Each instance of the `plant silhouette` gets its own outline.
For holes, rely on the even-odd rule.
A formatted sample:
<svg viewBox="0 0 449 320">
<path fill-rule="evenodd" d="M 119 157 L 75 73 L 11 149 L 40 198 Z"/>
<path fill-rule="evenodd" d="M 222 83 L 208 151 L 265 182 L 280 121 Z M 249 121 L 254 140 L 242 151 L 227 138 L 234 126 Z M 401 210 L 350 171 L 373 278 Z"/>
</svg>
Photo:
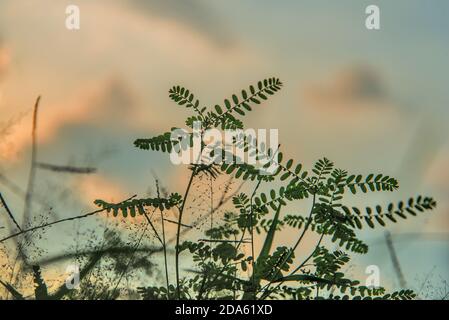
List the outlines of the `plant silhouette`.
<svg viewBox="0 0 449 320">
<path fill-rule="evenodd" d="M 190 176 L 183 196 L 176 193 L 161 195 L 158 188 L 157 197 L 139 199 L 133 198 L 116 204 L 98 200 L 94 203 L 106 211 L 132 219 L 138 215 L 143 215 L 163 248 L 165 269 L 165 286 L 143 286 L 138 289 L 143 299 L 393 299 L 413 299 L 416 295 L 411 289 L 388 293 L 381 287 L 367 287 L 348 277 L 344 272 L 352 254 L 366 254 L 369 246 L 357 237 L 357 230 L 364 228 L 379 228 L 435 208 L 436 201 L 429 197 L 419 196 L 387 205 L 361 208 L 344 203 L 346 193 L 353 194 L 376 192 L 394 192 L 399 186 L 397 180 L 384 174 L 370 174 L 363 176 L 335 167 L 334 163 L 326 158 L 318 160 L 309 171 L 292 159 L 285 159 L 280 148 L 273 150 L 244 136 L 234 141 L 235 145 L 246 150 L 254 145 L 259 158 L 265 157 L 268 162 L 262 167 L 243 162 L 235 156 L 231 162 L 189 165 Z M 212 108 L 202 107 L 198 99 L 186 88 L 177 85 L 169 90 L 169 97 L 178 105 L 192 110 L 192 115 L 184 122 L 192 129 L 196 120 L 202 123 L 202 134 L 210 128 L 237 130 L 244 130 L 243 117 L 282 88 L 282 82 L 276 78 L 269 78 L 252 85 Z M 204 231 L 204 238 L 197 241 L 183 240 L 184 228 L 193 228 L 183 222 L 186 204 L 192 196 L 194 180 L 205 176 L 213 181 L 220 176 L 227 176 L 252 184 L 250 193 L 238 192 L 232 196 L 232 208 L 219 215 L 213 214 L 217 210 L 212 206 L 208 217 L 212 220 L 209 228 Z M 170 153 L 180 149 L 180 141 L 170 137 L 173 130 L 152 138 L 135 140 L 134 145 L 140 149 Z M 167 247 L 170 243 L 165 236 L 164 221 L 176 224 L 174 274 L 169 274 L 168 267 Z M 308 214 L 303 215 L 284 214 L 285 209 L 295 207 L 301 202 L 306 202 L 309 206 Z M 291 232 L 296 238 L 292 244 L 285 244 L 275 247 L 275 237 L 284 232 Z M 315 233 L 317 240 L 309 253 L 303 243 L 307 233 Z M 149 211 L 160 211 L 162 229 L 153 223 Z M 264 236 L 260 252 L 255 252 L 256 233 Z M 210 157 L 227 156 L 224 149 L 215 150 L 206 155 Z M 177 221 L 170 221 L 165 214 L 169 210 L 177 211 Z M 264 169 L 273 164 L 278 168 L 270 175 L 265 174 Z M 325 245 L 326 241 L 338 246 L 337 250 L 332 250 Z M 271 191 L 261 192 L 262 187 Z M 202 142 L 201 151 L 206 149 Z"/>
<path fill-rule="evenodd" d="M 129 276 L 132 270 L 143 270 L 146 275 L 161 275 L 163 280 L 150 283 L 145 280 L 134 281 L 128 292 L 129 298 L 156 299 L 238 299 L 253 300 L 276 299 L 413 299 L 417 295 L 411 290 L 388 292 L 383 287 L 368 287 L 344 273 L 352 255 L 367 253 L 369 248 L 357 235 L 357 231 L 364 228 L 381 228 L 435 208 L 437 203 L 430 197 L 419 196 L 384 205 L 358 207 L 351 204 L 346 195 L 377 192 L 392 192 L 399 188 L 398 180 L 383 174 L 353 174 L 337 167 L 327 158 L 318 159 L 309 171 L 293 159 L 286 159 L 280 146 L 269 148 L 267 144 L 246 133 L 243 120 L 248 113 L 282 88 L 282 82 L 276 78 L 269 78 L 252 85 L 211 108 L 203 107 L 193 93 L 181 86 L 175 86 L 169 90 L 169 97 L 178 105 L 193 111 L 184 123 L 193 130 L 182 140 L 171 138 L 175 128 L 157 137 L 138 139 L 133 144 L 139 149 L 167 153 L 186 151 L 194 144 L 196 123 L 201 122 L 200 138 L 210 129 L 231 130 L 238 133 L 230 143 L 231 147 L 253 155 L 263 163 L 258 166 L 235 155 L 226 148 L 230 145 L 209 147 L 200 139 L 200 161 L 191 163 L 188 168 L 189 174 L 187 185 L 182 195 L 168 192 L 155 176 L 156 196 L 141 198 L 133 196 L 116 204 L 96 199 L 97 209 L 88 213 L 47 222 L 45 216 L 40 223 L 19 225 L 4 196 L 0 193 L 1 204 L 16 231 L 0 239 L 0 244 L 12 239 L 16 245 L 16 255 L 9 280 L 0 279 L 0 287 L 13 299 L 115 299 L 124 297 L 122 290 L 124 280 L 130 287 Z M 138 230 L 132 230 L 130 240 L 121 240 L 122 234 L 106 227 L 99 245 L 94 243 L 88 234 L 77 235 L 88 239 L 83 248 L 41 260 L 37 263 L 32 262 L 29 248 L 36 233 L 63 223 L 78 221 L 106 212 L 122 219 L 134 219 Z M 84 260 L 79 276 L 79 287 L 72 290 L 63 284 L 51 289 L 41 272 L 42 267 L 73 258 Z M 96 168 L 42 163 L 33 155 L 27 191 L 18 192 L 25 197 L 25 211 L 28 217 L 32 201 L 43 201 L 35 196 L 33 190 L 35 170 L 46 170 L 53 173 L 80 174 L 93 174 Z M 37 125 L 38 97 L 33 118 L 33 150 L 37 150 Z M 31 276 L 34 290 L 31 294 L 22 286 L 27 274 Z M 163 254 L 163 270 L 158 271 L 152 256 Z M 144 246 L 141 241 L 150 232 L 157 246 Z M 281 236 L 287 234 L 293 239 L 292 243 L 282 243 Z M 312 235 L 316 240 L 312 247 L 304 240 Z M 175 224 L 174 235 L 168 233 L 168 226 Z M 199 230 L 203 233 L 199 238 L 191 233 Z M 191 224 L 187 217 L 196 217 Z M 276 168 L 267 175 L 267 169 Z"/>
</svg>

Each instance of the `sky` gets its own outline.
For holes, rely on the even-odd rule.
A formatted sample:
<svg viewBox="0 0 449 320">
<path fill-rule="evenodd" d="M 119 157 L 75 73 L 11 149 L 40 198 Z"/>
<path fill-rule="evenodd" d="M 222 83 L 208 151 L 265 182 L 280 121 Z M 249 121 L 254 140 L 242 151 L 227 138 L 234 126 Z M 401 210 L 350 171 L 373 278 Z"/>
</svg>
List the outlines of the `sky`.
<svg viewBox="0 0 449 320">
<path fill-rule="evenodd" d="M 318 159 L 325 156 L 335 162 L 337 166 L 358 173 L 380 172 L 396 177 L 400 183 L 399 192 L 349 199 L 356 205 L 395 202 L 418 194 L 431 195 L 438 200 L 438 208 L 430 214 L 390 227 L 403 270 L 409 283 L 419 288 L 418 277 L 433 270 L 448 280 L 449 214 L 449 153 L 447 121 L 449 117 L 447 84 L 449 79 L 448 2 L 444 0 L 352 1 L 292 1 L 247 0 L 243 1 L 159 0 L 60 0 L 1 0 L 0 8 L 0 172 L 22 189 L 26 189 L 30 159 L 32 108 L 37 96 L 41 96 L 38 126 L 38 160 L 42 162 L 97 167 L 96 175 L 68 176 L 39 171 L 37 177 L 39 197 L 52 199 L 53 213 L 66 218 L 93 209 L 95 199 L 118 201 L 131 195 L 154 191 L 154 174 L 158 176 L 169 190 L 181 192 L 187 182 L 187 168 L 171 165 L 166 155 L 136 150 L 131 143 L 137 138 L 152 136 L 183 125 L 189 111 L 173 104 L 167 97 L 169 87 L 180 84 L 191 89 L 205 106 L 212 106 L 260 79 L 275 76 L 283 81 L 284 87 L 278 94 L 248 116 L 246 126 L 256 128 L 277 128 L 284 153 L 309 167 Z M 369 254 L 356 260 L 361 266 L 375 264 L 380 266 L 387 286 L 397 286 L 382 229 L 361 234 L 372 247 Z M 45 232 L 50 240 L 41 240 L 49 253 L 60 251 L 73 240 L 72 225 Z M 71 4 L 79 5 L 81 15 L 81 30 L 70 31 L 65 28 L 65 7 Z M 381 30 L 365 29 L 365 9 L 370 3 L 380 6 Z M 19 216 L 23 209 L 22 198 L 1 184 L 0 189 Z M 291 242 L 294 235 L 284 235 L 278 242 Z M 12 230 L 0 229 L 1 236 Z"/>
</svg>

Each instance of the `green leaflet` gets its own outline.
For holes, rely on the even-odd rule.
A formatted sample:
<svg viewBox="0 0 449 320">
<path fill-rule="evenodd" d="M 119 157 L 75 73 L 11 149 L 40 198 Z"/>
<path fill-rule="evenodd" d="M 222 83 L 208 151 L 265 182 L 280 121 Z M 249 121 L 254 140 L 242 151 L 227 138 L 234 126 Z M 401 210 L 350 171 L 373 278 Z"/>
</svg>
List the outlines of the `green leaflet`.
<svg viewBox="0 0 449 320">
<path fill-rule="evenodd" d="M 162 198 L 156 198 L 134 199 L 122 202 L 118 204 L 110 203 L 106 202 L 102 200 L 95 200 L 94 203 L 98 206 L 103 208 L 108 212 L 112 211 L 114 216 L 118 215 L 119 211 L 122 212 L 123 216 L 127 217 L 129 212 L 130 217 L 135 217 L 137 212 L 142 216 L 145 212 L 145 208 L 148 207 L 158 208 L 161 210 L 169 209 L 181 203 L 181 196 L 176 193 L 170 195 L 168 199 Z"/>
</svg>

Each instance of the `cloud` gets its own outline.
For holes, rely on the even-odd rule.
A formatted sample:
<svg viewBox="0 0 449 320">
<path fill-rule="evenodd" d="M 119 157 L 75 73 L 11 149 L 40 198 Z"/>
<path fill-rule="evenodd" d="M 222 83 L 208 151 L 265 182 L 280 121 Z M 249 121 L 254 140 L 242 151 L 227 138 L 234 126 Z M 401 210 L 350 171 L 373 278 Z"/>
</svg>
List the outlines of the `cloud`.
<svg viewBox="0 0 449 320">
<path fill-rule="evenodd" d="M 197 0 L 129 0 L 127 3 L 132 7 L 148 15 L 152 18 L 157 17 L 172 20 L 201 34 L 219 46 L 229 46 L 232 42 L 231 37 L 222 24 L 218 15 L 206 2 Z"/>
<path fill-rule="evenodd" d="M 368 140 L 372 138 L 377 139 L 383 134 L 387 135 L 396 130 L 404 130 L 407 119 L 403 115 L 400 105 L 396 100 L 391 98 L 385 82 L 378 72 L 368 67 L 362 66 L 354 66 L 345 69 L 335 74 L 328 80 L 307 85 L 300 96 L 301 114 L 309 120 L 304 125 L 314 124 L 314 131 L 319 123 L 319 130 L 317 134 L 328 135 L 331 131 L 334 138 L 339 137 L 348 141 L 353 141 L 354 132 L 363 132 L 363 138 Z"/>
<path fill-rule="evenodd" d="M 137 98 L 132 90 L 123 79 L 113 77 L 105 81 L 103 88 L 88 102 L 89 106 L 88 108 L 91 113 L 91 117 L 96 119 L 105 116 L 110 120 L 114 119 L 121 122 L 131 114 L 136 111 Z"/>
<path fill-rule="evenodd" d="M 135 112 L 135 98 L 132 92 L 122 80 L 115 78 L 111 78 L 98 83 L 90 83 L 63 101 L 54 102 L 48 106 L 44 96 L 41 101 L 38 118 L 38 143 L 41 144 L 47 143 L 58 136 L 58 132 L 66 126 L 72 125 L 94 123 L 99 126 L 105 125 L 115 127 L 119 124 L 123 126 L 132 126 L 133 113 Z M 24 121 L 14 122 L 14 126 L 6 126 L 8 135 L 0 141 L 0 159 L 5 160 L 17 160 L 22 150 L 26 147 L 30 145 L 31 125 L 31 120 L 28 116 Z"/>
<path fill-rule="evenodd" d="M 186 30 L 175 20 L 147 19 L 133 11 L 121 12 L 117 6 L 110 7 L 107 15 L 102 15 L 100 6 L 91 3 L 82 5 L 82 12 L 89 12 L 83 18 L 83 30 L 89 30 L 97 22 L 93 18 L 101 19 L 103 25 L 92 32 L 80 33 L 81 37 L 73 37 L 74 41 L 80 41 L 76 55 L 69 54 L 58 46 L 48 51 L 46 59 L 32 56 L 21 60 L 21 68 L 13 73 L 13 77 L 8 78 L 8 90 L 5 94 L 5 110 L 15 116 L 13 109 L 25 106 L 30 110 L 38 91 L 43 96 L 39 118 L 39 142 L 45 143 L 55 136 L 65 125 L 85 123 L 94 120 L 117 123 L 153 130 L 165 130 L 173 124 L 162 120 L 166 117 L 156 117 L 148 104 L 154 105 L 158 102 L 149 95 L 150 103 L 146 102 L 145 108 L 137 109 L 135 105 L 139 102 L 123 79 L 129 79 L 128 70 L 138 70 L 137 75 L 138 79 L 130 79 L 134 83 L 147 83 L 146 87 L 152 88 L 165 81 L 164 77 L 171 77 L 164 74 L 167 65 L 195 67 L 208 61 L 213 62 L 216 67 L 224 70 L 232 63 L 241 58 L 240 51 L 228 55 L 228 62 L 218 49 L 192 31 Z M 0 158 L 7 159 L 17 158 L 18 154 L 30 142 L 30 119 L 27 118 L 21 125 L 16 127 L 9 139 L 0 141 Z M 11 2 L 9 11 L 21 12 L 21 16 L 17 17 L 16 25 L 33 24 L 37 18 L 24 8 L 24 3 L 18 4 Z M 9 36 L 15 41 L 15 48 L 25 57 L 34 40 L 13 33 Z M 50 32 L 35 31 L 43 43 L 48 43 L 48 38 L 64 38 L 66 30 L 53 27 Z M 179 39 L 183 39 L 182 51 L 189 59 L 179 59 Z M 142 45 L 138 51 L 126 41 Z M 48 13 L 49 19 L 57 13 L 53 7 Z M 176 113 L 176 108 L 166 111 L 167 117 Z M 119 75 L 124 78 L 108 78 L 110 73 Z M 152 72 L 140 73 L 141 69 L 148 69 Z M 35 15 L 40 16 L 42 8 Z M 164 91 L 169 87 L 164 85 Z M 44 30 L 49 26 L 43 25 Z M 63 74 L 64 81 L 60 81 Z M 128 59 L 129 55 L 135 58 Z M 218 59 L 221 63 L 215 64 Z"/>
<path fill-rule="evenodd" d="M 67 82 L 73 85 L 100 75 L 115 73 L 134 78 L 133 81 L 153 86 L 157 75 L 157 83 L 164 83 L 178 78 L 184 74 L 189 74 L 189 79 L 201 77 L 198 67 L 230 77 L 241 67 L 255 67 L 262 64 L 261 57 L 244 44 L 228 45 L 230 42 L 223 28 L 217 27 L 219 19 L 207 5 L 193 0 L 181 1 L 141 1 L 135 0 L 94 2 L 86 0 L 77 1 L 81 11 L 81 30 L 74 32 L 68 31 L 64 26 L 63 21 L 66 4 L 47 0 L 40 0 L 38 4 L 5 0 L 5 9 L 0 11 L 0 23 L 8 28 L 6 34 L 19 58 L 14 71 L 15 77 L 10 82 L 22 83 L 20 95 L 26 94 L 25 90 L 36 88 L 38 82 L 40 93 L 43 88 L 64 94 Z M 23 88 L 24 81 L 30 84 Z M 31 34 L 25 30 L 34 30 Z M 41 81 L 44 74 L 46 81 Z M 228 46 L 223 51 L 223 45 Z"/>
<path fill-rule="evenodd" d="M 122 201 L 128 197 L 129 195 L 119 182 L 113 180 L 104 176 L 97 174 L 92 175 L 88 175 L 78 178 L 75 183 L 75 188 L 82 202 L 91 207 L 96 199 L 101 199 L 105 201 L 116 203 Z"/>
<path fill-rule="evenodd" d="M 340 105 L 362 105 L 375 104 L 380 105 L 387 101 L 389 96 L 386 87 L 379 74 L 374 70 L 370 68 L 361 66 L 357 66 L 342 71 L 337 74 L 327 83 L 323 83 L 319 85 L 312 85 L 304 91 L 304 97 L 307 102 L 318 105 L 327 105 L 331 106 Z"/>
<path fill-rule="evenodd" d="M 93 120 L 115 120 L 137 128 L 151 128 L 152 132 L 166 129 L 173 124 L 161 119 L 177 116 L 176 108 L 166 110 L 166 117 L 154 117 L 156 112 L 150 106 L 161 105 L 160 97 L 155 98 L 151 91 L 167 90 L 173 79 L 193 74 L 201 76 L 197 68 L 207 68 L 212 72 L 218 72 L 226 76 L 232 75 L 240 65 L 251 66 L 260 63 L 249 51 L 242 47 L 223 50 L 216 44 L 224 39 L 216 29 L 206 24 L 214 24 L 217 19 L 201 3 L 191 0 L 187 3 L 171 1 L 167 3 L 155 1 L 145 2 L 133 1 L 134 9 L 108 2 L 106 11 L 104 3 L 79 0 L 82 17 L 81 30 L 75 33 L 68 32 L 61 23 L 61 13 L 65 12 L 64 3 L 55 4 L 48 0 L 41 0 L 38 7 L 26 2 L 5 1 L 4 10 L 0 10 L 0 20 L 4 26 L 14 25 L 6 35 L 20 58 L 16 64 L 10 66 L 10 52 L 0 45 L 0 71 L 8 67 L 11 71 L 3 86 L 4 101 L 0 107 L 7 117 L 14 117 L 18 110 L 30 110 L 38 93 L 43 96 L 39 121 L 39 142 L 46 142 L 67 124 L 79 124 Z M 26 118 L 6 140 L 0 140 L 0 158 L 7 159 L 17 158 L 18 154 L 30 141 L 30 119 Z M 136 102 L 125 82 L 104 84 L 112 73 L 133 84 L 145 101 L 145 108 L 131 110 L 130 105 Z M 148 11 L 155 14 L 151 19 L 135 10 L 139 6 L 146 6 Z M 33 35 L 23 30 L 33 29 Z M 34 50 L 37 46 L 43 50 Z"/>
</svg>

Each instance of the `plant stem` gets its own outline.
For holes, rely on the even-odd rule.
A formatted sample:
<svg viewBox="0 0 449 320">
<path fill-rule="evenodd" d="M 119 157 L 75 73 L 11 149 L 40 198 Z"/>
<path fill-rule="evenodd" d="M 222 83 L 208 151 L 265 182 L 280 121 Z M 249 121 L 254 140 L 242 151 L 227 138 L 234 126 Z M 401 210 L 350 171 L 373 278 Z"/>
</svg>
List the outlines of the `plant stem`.
<svg viewBox="0 0 449 320">
<path fill-rule="evenodd" d="M 22 231 L 22 229 L 16 220 L 14 216 L 10 210 L 4 198 L 0 192 L 0 201 L 3 206 L 11 219 L 16 227 L 17 227 L 19 231 Z"/>
<path fill-rule="evenodd" d="M 30 218 L 34 184 L 36 173 L 37 145 L 37 124 L 39 105 L 41 97 L 38 96 L 34 105 L 32 129 L 32 140 L 31 153 L 30 170 L 28 178 L 28 182 L 24 201 L 23 214 L 22 229 L 26 228 L 29 222 Z M 29 240 L 28 234 L 25 234 L 23 239 L 20 242 L 15 239 L 18 252 L 15 259 L 13 269 L 12 268 L 11 280 L 14 276 L 14 272 L 15 266 L 19 258 L 21 258 L 24 264 L 28 266 L 28 259 L 24 248 L 27 244 Z M 22 269 L 22 265 L 19 265 L 19 273 Z"/>
<path fill-rule="evenodd" d="M 316 195 L 314 192 L 313 197 L 312 204 L 307 223 L 306 224 L 301 234 L 295 244 L 292 248 L 289 254 L 272 269 L 275 271 L 279 265 L 281 266 L 292 257 L 292 256 L 302 240 L 310 225 L 312 220 L 313 211 L 315 206 L 316 199 Z M 269 291 L 270 286 L 273 282 L 273 280 L 271 280 L 265 287 L 265 292 L 262 297 L 262 301 L 263 299 L 271 294 L 274 290 Z M 279 287 L 282 282 L 275 287 L 275 289 Z M 268 295 L 267 294 L 267 289 L 268 291 Z"/>
<path fill-rule="evenodd" d="M 237 243 L 235 248 L 236 252 L 244 242 L 244 238 L 246 230 L 246 227 L 245 227 L 242 232 L 242 234 L 240 239 Z M 218 279 L 219 275 L 220 275 L 224 272 L 226 268 L 229 264 L 229 262 L 228 262 L 222 267 L 221 271 L 217 273 L 211 283 L 213 283 Z M 202 296 L 202 291 L 200 291 L 199 297 L 199 301 Z M 206 299 L 208 299 L 209 292 L 208 294 L 207 292 Z"/>
<path fill-rule="evenodd" d="M 252 273 L 251 278 L 253 289 L 253 300 L 256 300 L 255 276 L 255 251 L 254 244 L 253 217 L 254 213 L 253 206 L 253 199 L 262 181 L 262 179 L 260 179 L 257 184 L 251 196 L 250 201 L 250 229 L 252 260 Z"/>
<path fill-rule="evenodd" d="M 306 263 L 310 260 L 318 249 L 323 239 L 325 234 L 323 233 L 320 238 L 314 249 L 306 259 L 296 268 L 287 276 L 295 275 L 294 274 L 303 267 L 304 267 Z M 265 290 L 264 289 L 264 293 L 259 300 L 263 300 L 267 298 L 270 294 L 278 289 L 284 282 L 285 281 L 281 281 L 271 290 L 267 291 L 272 283 L 273 282 L 268 283 Z"/>
<path fill-rule="evenodd" d="M 196 169 L 194 168 L 193 168 L 184 196 L 183 201 L 181 207 L 179 211 L 179 215 L 177 229 L 176 239 L 175 258 L 176 281 L 177 287 L 177 297 L 179 301 L 181 294 L 180 293 L 179 272 L 179 247 L 181 228 L 183 212 L 184 212 L 186 202 L 193 180 L 194 177 L 196 173 Z"/>
<path fill-rule="evenodd" d="M 149 224 L 149 222 L 145 227 L 134 248 L 131 254 L 131 256 L 126 265 L 124 270 L 123 271 L 120 275 L 112 291 L 111 296 L 113 297 L 117 291 L 118 289 L 118 287 L 122 280 L 124 276 L 128 271 L 129 266 L 131 265 L 134 260 L 134 256 L 138 249 L 145 234 Z"/>
<path fill-rule="evenodd" d="M 310 225 L 312 221 L 312 216 L 315 205 L 316 199 L 316 194 L 314 194 L 313 197 L 312 204 L 309 216 L 309 218 L 303 230 L 303 231 L 297 241 L 293 247 L 291 251 L 292 253 L 292 255 L 297 248 L 302 240 Z M 289 256 L 288 258 L 290 258 Z"/>
<path fill-rule="evenodd" d="M 167 255 L 166 245 L 165 228 L 163 211 L 164 210 L 160 209 L 161 218 L 162 234 L 162 243 L 164 259 L 165 271 L 166 278 L 167 294 L 167 299 L 170 299 L 169 280 L 168 270 Z M 159 184 L 158 180 L 156 178 L 156 186 L 158 199 L 160 199 L 160 195 Z"/>
<path fill-rule="evenodd" d="M 23 219 L 22 227 L 26 227 L 27 223 L 29 222 L 31 205 L 33 190 L 34 183 L 36 171 L 37 145 L 37 118 L 38 114 L 39 104 L 41 97 L 39 96 L 35 103 L 33 116 L 32 139 L 31 161 L 28 182 L 27 190 L 26 191 L 24 208 Z"/>
<path fill-rule="evenodd" d="M 164 261 L 166 278 L 167 294 L 167 299 L 169 299 L 169 278 L 168 271 L 167 252 L 166 247 L 165 228 L 164 224 L 163 213 L 161 209 L 162 233 L 163 249 Z"/>
</svg>

